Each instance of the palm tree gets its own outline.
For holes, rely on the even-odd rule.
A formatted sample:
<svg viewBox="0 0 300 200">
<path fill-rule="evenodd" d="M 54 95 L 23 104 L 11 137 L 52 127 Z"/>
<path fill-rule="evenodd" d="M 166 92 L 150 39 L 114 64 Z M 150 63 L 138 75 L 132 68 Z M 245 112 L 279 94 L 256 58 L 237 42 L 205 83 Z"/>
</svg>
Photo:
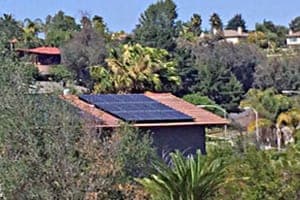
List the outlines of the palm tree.
<svg viewBox="0 0 300 200">
<path fill-rule="evenodd" d="M 23 31 L 23 35 L 25 46 L 30 47 L 28 48 L 34 47 L 40 45 L 41 42 L 37 35 L 42 32 L 43 32 L 44 26 L 42 20 L 37 18 L 33 22 L 31 19 L 27 18 L 24 21 Z"/>
<path fill-rule="evenodd" d="M 178 151 L 174 153 L 171 153 L 172 165 L 171 167 L 163 162 L 154 163 L 155 173 L 148 178 L 139 179 L 138 182 L 142 184 L 147 192 L 149 192 L 153 199 L 158 200 L 200 200 L 209 199 L 215 196 L 216 193 L 224 181 L 225 177 L 224 162 L 218 158 L 210 159 L 202 155 L 199 150 L 195 156 L 186 158 Z"/>
<path fill-rule="evenodd" d="M 106 77 L 105 80 L 107 82 L 111 82 L 115 92 L 125 93 L 128 92 L 140 92 L 146 90 L 144 89 L 158 90 L 162 87 L 164 79 L 175 84 L 178 84 L 180 79 L 179 78 L 175 71 L 175 63 L 167 60 L 168 52 L 165 50 L 152 48 L 148 47 L 144 47 L 139 44 L 133 45 L 124 45 L 118 50 L 115 49 L 111 50 L 110 57 L 106 59 L 107 65 L 107 69 L 110 73 L 104 70 L 96 69 L 91 69 L 91 74 L 95 77 L 103 78 L 105 77 L 96 73 L 109 74 L 110 78 Z M 101 83 L 95 86 L 100 89 L 100 91 L 95 92 L 101 92 Z"/>
</svg>

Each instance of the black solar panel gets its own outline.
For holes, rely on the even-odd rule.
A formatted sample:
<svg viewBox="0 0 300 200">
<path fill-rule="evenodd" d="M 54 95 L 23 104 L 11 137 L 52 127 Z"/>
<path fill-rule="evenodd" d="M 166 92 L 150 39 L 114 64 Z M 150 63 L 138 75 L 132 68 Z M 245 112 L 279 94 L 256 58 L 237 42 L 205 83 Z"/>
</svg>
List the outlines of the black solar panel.
<svg viewBox="0 0 300 200">
<path fill-rule="evenodd" d="M 175 110 L 148 97 L 142 94 L 125 94 L 121 95 L 113 94 L 100 94 L 98 95 L 80 95 L 80 99 L 94 105 L 98 108 L 120 118 L 125 121 L 130 122 L 144 122 L 181 121 L 192 121 L 193 118 L 181 112 Z"/>
</svg>

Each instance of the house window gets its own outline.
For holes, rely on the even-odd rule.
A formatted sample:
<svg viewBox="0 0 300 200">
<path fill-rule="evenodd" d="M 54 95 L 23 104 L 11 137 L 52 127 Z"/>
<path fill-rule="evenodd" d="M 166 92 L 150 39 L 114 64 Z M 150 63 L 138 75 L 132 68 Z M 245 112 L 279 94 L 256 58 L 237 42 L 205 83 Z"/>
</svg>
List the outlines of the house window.
<svg viewBox="0 0 300 200">
<path fill-rule="evenodd" d="M 290 38 L 290 42 L 294 42 L 292 43 L 297 42 L 297 38 L 295 36 L 294 38 Z"/>
</svg>

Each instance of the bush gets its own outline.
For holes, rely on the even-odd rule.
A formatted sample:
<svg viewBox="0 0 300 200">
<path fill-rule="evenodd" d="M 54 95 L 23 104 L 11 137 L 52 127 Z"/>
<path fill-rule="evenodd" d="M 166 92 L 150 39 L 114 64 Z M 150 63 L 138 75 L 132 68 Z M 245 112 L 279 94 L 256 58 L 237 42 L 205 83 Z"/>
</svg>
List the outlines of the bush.
<svg viewBox="0 0 300 200">
<path fill-rule="evenodd" d="M 183 99 L 186 101 L 195 105 L 206 105 L 205 109 L 210 111 L 221 116 L 224 116 L 224 113 L 218 109 L 214 107 L 211 107 L 213 106 L 218 106 L 215 102 L 208 97 L 206 96 L 204 96 L 198 93 L 193 93 L 195 94 L 190 94 L 183 96 Z M 210 105 L 213 105 L 211 106 L 210 108 Z M 218 107 L 222 108 L 221 107 L 221 106 Z"/>
<path fill-rule="evenodd" d="M 122 125 L 116 132 L 121 136 L 120 141 L 117 148 L 116 160 L 120 166 L 122 175 L 121 178 L 126 179 L 133 180 L 131 179 L 149 175 L 152 167 L 148 164 L 157 159 L 155 149 L 152 148 L 152 142 L 153 142 L 151 137 L 150 132 L 143 132 L 136 128 L 131 127 L 127 125 Z"/>
<path fill-rule="evenodd" d="M 172 199 L 183 199 L 188 200 L 205 199 L 209 199 L 215 196 L 217 191 L 223 183 L 225 176 L 224 163 L 221 158 L 209 159 L 202 155 L 200 151 L 193 157 L 186 158 L 178 151 L 175 153 L 171 153 L 172 165 L 171 167 L 163 162 L 158 162 L 154 165 L 155 173 L 148 178 L 145 178 L 138 180 L 151 195 L 153 199 L 167 200 Z"/>
<path fill-rule="evenodd" d="M 32 83 L 33 82 L 37 79 L 38 79 L 39 75 L 39 71 L 38 68 L 33 65 L 29 64 L 30 65 L 26 64 L 24 66 L 25 75 L 25 79 L 26 79 L 28 83 Z"/>
<path fill-rule="evenodd" d="M 64 81 L 71 80 L 73 79 L 73 75 L 71 71 L 68 70 L 65 66 L 61 65 L 56 65 L 58 66 L 54 66 L 50 68 L 49 73 L 50 71 L 50 76 L 52 76 L 53 80 L 56 81 Z"/>
</svg>

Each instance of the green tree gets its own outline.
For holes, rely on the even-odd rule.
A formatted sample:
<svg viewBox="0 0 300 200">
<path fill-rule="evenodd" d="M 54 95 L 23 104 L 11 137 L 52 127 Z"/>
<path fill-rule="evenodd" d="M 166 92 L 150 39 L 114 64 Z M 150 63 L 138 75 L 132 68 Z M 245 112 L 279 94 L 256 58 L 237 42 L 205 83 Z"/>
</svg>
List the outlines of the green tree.
<svg viewBox="0 0 300 200">
<path fill-rule="evenodd" d="M 193 53 L 197 59 L 197 64 L 205 63 L 211 60 L 214 60 L 220 63 L 230 70 L 243 85 L 243 89 L 246 91 L 251 88 L 254 80 L 254 74 L 256 66 L 261 63 L 264 58 L 263 54 L 253 45 L 243 44 L 239 44 L 235 45 L 230 43 L 220 43 L 222 44 L 217 44 L 209 46 L 209 48 L 203 47 L 199 45 L 193 47 Z"/>
<path fill-rule="evenodd" d="M 33 22 L 31 19 L 27 18 L 24 20 L 23 37 L 23 42 L 25 47 L 28 48 L 33 48 L 41 45 L 42 44 L 42 40 L 38 38 L 38 34 L 43 32 L 44 26 L 44 25 L 41 19 L 35 19 Z"/>
<path fill-rule="evenodd" d="M 11 14 L 3 14 L 2 18 L 1 16 L 0 19 L 0 32 L 3 32 L 9 40 L 16 39 L 21 39 L 23 31 L 22 28 L 22 24 L 15 19 L 13 17 Z"/>
<path fill-rule="evenodd" d="M 138 178 L 150 175 L 152 168 L 149 164 L 155 160 L 158 159 L 155 150 L 152 146 L 152 140 L 150 132 L 142 131 L 136 128 L 132 127 L 128 125 L 123 125 L 115 131 L 115 134 L 119 134 L 120 140 L 118 144 L 116 155 L 116 163 L 120 166 L 121 178 L 130 179 L 132 182 L 133 178 Z"/>
<path fill-rule="evenodd" d="M 100 65 L 104 64 L 104 60 L 106 56 L 106 46 L 104 37 L 92 27 L 92 23 L 89 18 L 84 16 L 81 21 L 82 25 L 82 30 L 74 34 L 71 40 L 68 41 L 62 48 L 62 60 L 63 64 L 74 72 L 76 80 L 80 83 L 90 87 L 91 83 L 89 71 L 88 67 L 96 65 Z"/>
<path fill-rule="evenodd" d="M 192 42 L 194 41 L 200 36 L 201 32 L 201 28 L 202 20 L 200 15 L 198 14 L 193 14 L 193 15 L 190 20 L 190 21 L 187 22 L 182 24 L 182 30 L 180 32 L 180 37 L 181 37 L 187 40 Z"/>
<path fill-rule="evenodd" d="M 198 93 L 194 93 L 192 94 L 188 94 L 183 96 L 183 99 L 186 101 L 195 105 L 207 105 L 218 106 L 215 102 L 208 97 L 206 96 L 202 96 L 202 95 Z M 224 113 L 219 109 L 212 107 L 206 106 L 208 107 L 204 107 L 204 108 L 221 116 L 224 116 Z"/>
<path fill-rule="evenodd" d="M 176 93 L 178 96 L 182 96 L 189 93 L 194 91 L 190 91 L 191 86 L 195 84 L 196 79 L 198 75 L 198 71 L 195 67 L 195 59 L 192 53 L 192 50 L 188 48 L 178 45 L 175 51 L 174 56 L 178 65 L 178 74 L 181 78 L 181 83 L 177 89 L 176 87 Z M 182 41 L 186 44 L 186 40 Z"/>
<path fill-rule="evenodd" d="M 201 28 L 202 20 L 200 15 L 198 14 L 193 14 L 193 15 L 190 20 L 190 29 L 194 34 L 195 32 L 195 35 L 199 36 L 201 32 Z"/>
<path fill-rule="evenodd" d="M 254 86 L 260 89 L 266 89 L 270 87 L 274 87 L 277 91 L 288 90 L 286 89 L 293 90 L 300 90 L 300 63 L 299 65 L 300 60 L 298 56 L 293 57 L 288 57 L 270 58 L 264 62 L 256 66 L 254 77 L 255 77 Z"/>
<path fill-rule="evenodd" d="M 0 40 L 1 50 L 0 55 L 7 55 L 12 53 L 10 51 L 14 46 L 15 45 L 10 42 L 12 41 L 16 42 L 17 41 L 21 41 L 22 39 L 23 34 L 22 23 L 13 18 L 14 17 L 10 14 L 2 14 L 4 15 L 0 17 Z"/>
<path fill-rule="evenodd" d="M 289 28 L 295 32 L 300 31 L 300 16 L 299 16 L 295 18 L 290 22 L 289 27 L 291 27 Z"/>
<path fill-rule="evenodd" d="M 298 173 L 300 164 L 299 155 L 300 151 L 299 146 L 292 146 L 287 148 L 287 150 L 283 152 L 269 151 L 258 151 L 252 147 L 247 147 L 245 152 L 240 155 L 234 153 L 230 155 L 226 154 L 229 164 L 226 170 L 226 181 L 221 190 L 218 197 L 222 199 L 287 199 L 298 199 L 300 190 L 299 179 L 299 175 Z"/>
<path fill-rule="evenodd" d="M 74 76 L 72 72 L 63 65 L 58 65 L 56 66 L 52 66 L 49 71 L 50 76 L 51 76 L 54 81 L 65 81 L 72 80 Z"/>
<path fill-rule="evenodd" d="M 138 187 L 131 182 L 120 182 L 121 175 L 135 176 L 140 169 L 145 172 L 152 167 L 146 161 L 154 151 L 150 148 L 151 141 L 150 136 L 136 135 L 138 131 L 132 128 L 119 128 L 118 132 L 110 133 L 112 137 L 100 135 L 95 136 L 93 127 L 87 127 L 79 117 L 79 111 L 56 96 L 32 94 L 28 93 L 28 82 L 30 74 L 26 73 L 25 65 L 15 61 L 7 56 L 0 56 L 0 93 L 1 97 L 0 108 L 1 113 L 0 122 L 0 169 L 1 189 L 0 193 L 6 199 L 88 199 L 96 196 L 101 199 L 136 199 Z M 126 190 L 127 186 L 135 190 Z"/>
<path fill-rule="evenodd" d="M 225 108 L 227 110 L 231 111 L 236 110 L 238 106 L 244 92 L 241 84 L 227 67 L 217 61 L 209 61 L 204 64 L 198 65 L 198 73 L 197 82 L 192 86 L 192 90 L 201 94 L 207 96 L 218 104 Z"/>
<path fill-rule="evenodd" d="M 185 158 L 179 151 L 171 154 L 172 166 L 169 166 L 163 162 L 159 162 L 154 164 L 155 173 L 148 178 L 145 178 L 138 180 L 151 195 L 152 199 L 163 200 L 168 200 L 183 199 L 188 200 L 205 199 L 209 199 L 215 196 L 216 193 L 224 181 L 225 176 L 224 163 L 220 158 L 210 160 L 202 155 L 199 150 L 194 157 Z"/>
<path fill-rule="evenodd" d="M 51 15 L 47 16 L 45 26 L 45 43 L 50 46 L 54 46 L 58 47 L 62 46 L 65 42 L 71 39 L 72 34 L 80 29 L 79 25 L 78 25 L 73 17 L 66 15 L 63 11 L 59 11 L 52 17 Z"/>
<path fill-rule="evenodd" d="M 1 112 L 0 125 L 0 147 L 1 151 L 0 170 L 1 188 L 4 194 L 7 199 L 53 199 L 83 198 L 86 185 L 84 185 L 81 173 L 84 173 L 84 167 L 85 163 L 84 159 L 80 159 L 77 154 L 76 145 L 83 132 L 81 132 L 79 121 L 72 109 L 58 98 L 53 96 L 28 94 L 28 76 L 23 64 L 18 63 L 7 57 L 1 57 L 0 68 L 1 73 L 0 77 L 1 99 L 0 108 Z"/>
<path fill-rule="evenodd" d="M 250 33 L 249 34 L 249 35 L 247 39 L 248 43 L 250 43 L 255 44 L 261 48 L 265 49 L 266 48 L 268 47 L 268 41 L 265 33 L 264 33 L 260 31 L 254 31 Z"/>
<path fill-rule="evenodd" d="M 177 18 L 176 7 L 175 3 L 171 0 L 161 0 L 156 3 L 149 6 L 146 10 L 141 16 L 139 20 L 139 23 L 134 31 L 133 30 L 134 36 L 134 41 L 143 45 L 155 48 L 161 48 L 170 51 L 174 50 L 176 45 L 175 40 L 175 31 L 176 33 L 175 19 Z"/>
<path fill-rule="evenodd" d="M 179 42 L 176 51 L 176 58 L 179 64 L 178 67 L 179 75 L 181 76 L 182 82 L 178 90 L 176 91 L 178 95 L 182 95 L 199 92 L 203 95 L 206 95 L 220 105 L 229 103 L 229 99 L 221 94 L 230 93 L 234 96 L 230 97 L 235 101 L 235 107 L 245 92 L 246 92 L 252 87 L 254 79 L 254 74 L 256 66 L 261 63 L 264 58 L 263 54 L 258 49 L 255 45 L 241 44 L 234 45 L 230 43 L 221 43 L 209 42 L 204 44 L 184 41 Z M 226 85 L 225 82 L 228 82 L 227 86 L 231 85 L 232 92 L 219 90 Z M 215 92 L 220 94 L 217 100 L 216 95 L 208 94 L 208 90 L 214 90 L 218 88 Z M 238 85 L 242 84 L 242 90 L 233 87 L 234 83 Z M 212 89 L 212 85 L 219 86 Z M 228 79 L 223 79 L 225 74 Z M 206 83 L 206 86 L 200 85 Z M 229 77 L 234 76 L 233 79 Z M 228 80 L 231 80 L 230 84 Z M 205 91 L 207 93 L 201 93 Z"/>
<path fill-rule="evenodd" d="M 286 27 L 278 25 L 275 25 L 272 21 L 264 20 L 262 24 L 258 23 L 256 25 L 256 31 L 259 31 L 264 33 L 267 41 L 267 47 L 269 48 L 274 47 L 272 48 L 281 47 L 285 45 L 285 43 L 286 35 L 288 31 Z"/>
<path fill-rule="evenodd" d="M 223 24 L 221 19 L 217 13 L 213 13 L 211 16 L 209 21 L 210 21 L 211 26 L 212 30 L 214 29 L 219 32 L 222 31 L 223 27 Z"/>
<path fill-rule="evenodd" d="M 258 125 L 260 129 L 259 134 L 260 135 L 256 135 L 258 144 L 276 145 L 279 149 L 281 146 L 281 141 L 282 139 L 286 145 L 291 140 L 285 136 L 289 135 L 292 139 L 295 127 L 295 123 L 299 122 L 299 118 L 294 116 L 298 115 L 300 111 L 296 109 L 292 109 L 293 105 L 292 100 L 288 97 L 281 94 L 277 94 L 273 89 L 267 89 L 263 91 L 254 89 L 252 89 L 247 92 L 245 99 L 241 103 L 241 107 L 249 106 L 253 108 L 258 112 L 259 118 Z M 248 131 L 253 133 L 256 128 L 256 124 L 254 121 L 248 125 Z"/>
<path fill-rule="evenodd" d="M 95 15 L 92 19 L 92 25 L 95 30 L 96 31 L 98 32 L 106 38 L 107 41 L 109 38 L 109 31 L 106 24 L 105 23 L 102 17 L 97 15 Z"/>
<path fill-rule="evenodd" d="M 261 117 L 266 118 L 272 121 L 273 122 L 275 122 L 279 114 L 282 112 L 288 111 L 292 106 L 291 100 L 287 97 L 281 94 L 276 94 L 275 90 L 273 89 L 267 89 L 263 91 L 254 89 L 250 89 L 246 95 L 245 99 L 241 102 L 241 106 L 250 106 L 256 109 L 260 115 Z"/>
<path fill-rule="evenodd" d="M 243 19 L 241 14 L 236 14 L 233 18 L 229 20 L 227 25 L 226 28 L 227 30 L 231 29 L 232 30 L 237 30 L 239 26 L 240 27 L 242 28 L 242 30 L 246 31 L 246 23 L 244 19 Z"/>
<path fill-rule="evenodd" d="M 176 73 L 175 63 L 169 59 L 169 55 L 167 51 L 162 49 L 157 49 L 148 47 L 144 47 L 138 44 L 134 45 L 124 45 L 118 50 L 112 49 L 110 56 L 106 60 L 107 64 L 107 68 L 100 66 L 98 66 L 91 68 L 91 74 L 96 83 L 94 89 L 95 92 L 117 92 L 121 93 L 126 92 L 141 92 L 147 90 L 161 91 L 164 88 L 163 92 L 170 89 L 174 83 L 176 85 L 180 83 L 180 79 Z"/>
</svg>

